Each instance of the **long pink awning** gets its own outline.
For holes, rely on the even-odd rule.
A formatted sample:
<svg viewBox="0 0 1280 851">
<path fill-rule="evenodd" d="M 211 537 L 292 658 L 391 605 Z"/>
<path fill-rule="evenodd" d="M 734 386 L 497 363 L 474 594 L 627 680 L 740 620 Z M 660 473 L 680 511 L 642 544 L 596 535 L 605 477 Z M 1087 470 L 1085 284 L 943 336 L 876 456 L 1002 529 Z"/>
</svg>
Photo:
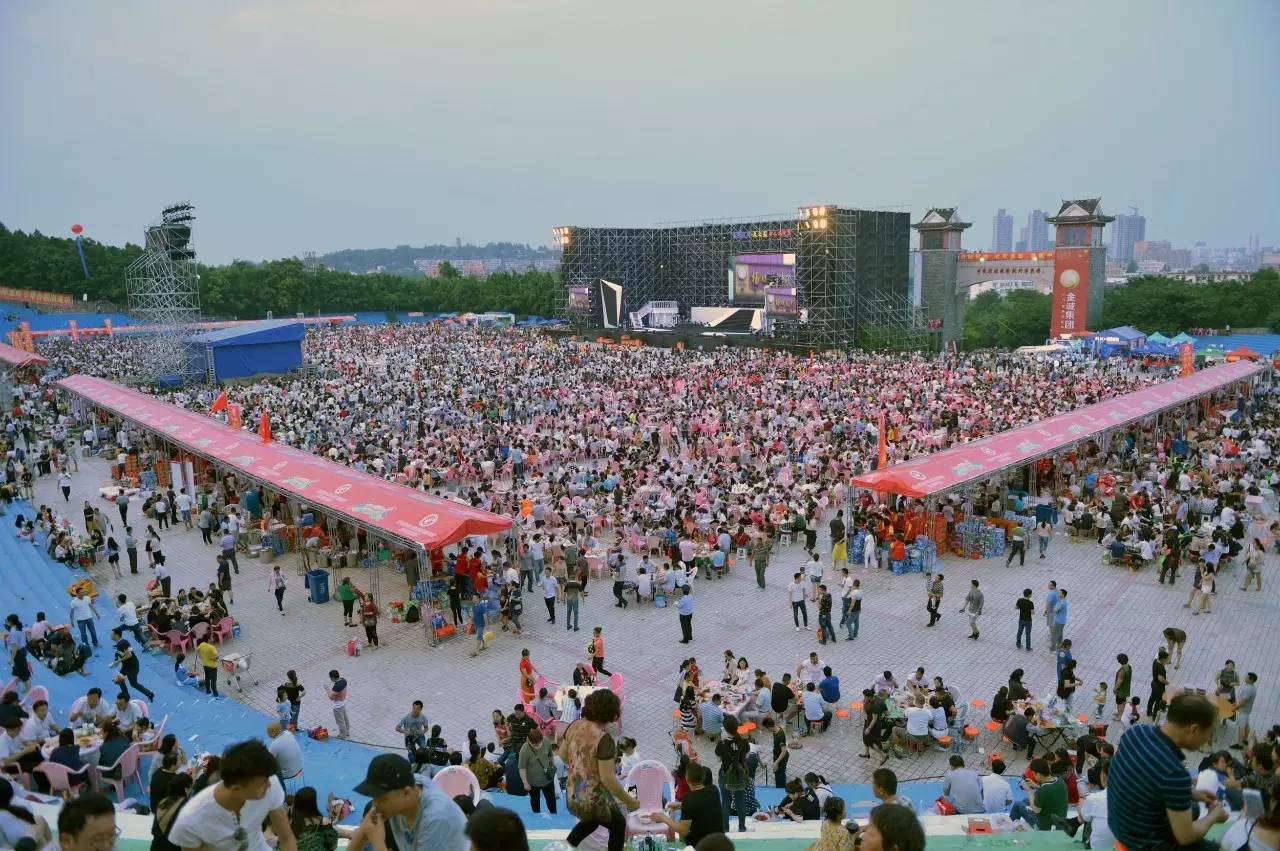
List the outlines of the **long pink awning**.
<svg viewBox="0 0 1280 851">
<path fill-rule="evenodd" d="M 321 511 L 336 514 L 405 543 L 428 550 L 449 545 L 471 535 L 488 535 L 509 529 L 512 524 L 507 518 L 437 497 L 357 471 L 318 456 L 274 442 L 264 442 L 253 432 L 235 429 L 209 417 L 161 401 L 109 381 L 84 375 L 75 375 L 57 381 L 57 385 L 200 456 L 240 472 Z"/>
<path fill-rule="evenodd" d="M 856 486 L 880 492 L 920 498 L 946 492 L 1070 447 L 1105 431 L 1121 427 L 1207 394 L 1232 383 L 1251 377 L 1262 369 L 1262 365 L 1246 361 L 1217 366 L 1037 422 L 873 472 L 853 479 Z"/>
<path fill-rule="evenodd" d="M 0 343 L 0 360 L 13 367 L 18 367 L 26 365 L 47 365 L 48 361 L 42 357 L 5 343 Z"/>
</svg>

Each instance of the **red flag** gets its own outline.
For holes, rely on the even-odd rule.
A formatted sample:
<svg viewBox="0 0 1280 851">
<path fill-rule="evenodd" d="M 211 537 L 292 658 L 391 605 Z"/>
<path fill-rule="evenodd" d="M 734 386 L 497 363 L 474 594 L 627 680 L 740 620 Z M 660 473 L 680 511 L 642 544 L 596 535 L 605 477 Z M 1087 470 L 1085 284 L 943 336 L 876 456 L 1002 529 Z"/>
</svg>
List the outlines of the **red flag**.
<svg viewBox="0 0 1280 851">
<path fill-rule="evenodd" d="M 227 393 L 224 389 L 211 405 L 210 414 L 215 414 L 227 408 L 228 406 L 228 400 Z"/>
<path fill-rule="evenodd" d="M 258 431 L 259 435 L 263 442 L 268 442 L 272 440 L 272 433 L 268 414 L 265 409 L 261 414 L 260 425 Z"/>
<path fill-rule="evenodd" d="M 880 470 L 884 468 L 886 464 L 887 448 L 887 438 L 885 418 L 885 414 L 882 409 L 878 416 L 878 458 L 876 470 Z"/>
<path fill-rule="evenodd" d="M 231 403 L 228 407 L 228 425 L 237 429 L 241 427 L 241 410 L 238 404 Z"/>
</svg>

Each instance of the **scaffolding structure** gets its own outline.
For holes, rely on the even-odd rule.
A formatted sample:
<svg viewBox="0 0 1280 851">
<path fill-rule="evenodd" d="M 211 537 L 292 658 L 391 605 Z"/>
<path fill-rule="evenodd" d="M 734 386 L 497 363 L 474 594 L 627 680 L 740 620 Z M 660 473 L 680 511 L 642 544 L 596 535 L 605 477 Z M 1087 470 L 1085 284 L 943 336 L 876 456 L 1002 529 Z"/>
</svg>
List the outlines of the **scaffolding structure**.
<svg viewBox="0 0 1280 851">
<path fill-rule="evenodd" d="M 735 257 L 745 254 L 794 254 L 796 301 L 804 318 L 777 317 L 773 335 L 824 348 L 845 348 L 863 344 L 858 329 L 866 323 L 899 331 L 890 337 L 906 348 L 926 348 L 918 332 L 926 329 L 908 298 L 909 216 L 906 212 L 818 206 L 800 208 L 796 217 L 773 216 L 752 222 L 719 220 L 641 228 L 558 227 L 553 230 L 563 249 L 559 313 L 580 331 L 601 327 L 596 281 L 603 278 L 623 286 L 623 317 L 653 301 L 678 301 L 682 318 L 688 319 L 692 307 L 765 307 L 764 300 L 750 301 L 734 297 L 730 283 Z"/>
<path fill-rule="evenodd" d="M 126 287 L 129 311 L 142 324 L 154 326 L 156 331 L 140 362 L 136 364 L 136 380 L 154 382 L 199 372 L 199 366 L 188 362 L 191 356 L 184 341 L 188 326 L 200 320 L 199 277 L 191 237 L 194 212 L 191 203 L 182 202 L 165 208 L 159 221 L 145 228 L 144 253 L 126 268 Z"/>
</svg>

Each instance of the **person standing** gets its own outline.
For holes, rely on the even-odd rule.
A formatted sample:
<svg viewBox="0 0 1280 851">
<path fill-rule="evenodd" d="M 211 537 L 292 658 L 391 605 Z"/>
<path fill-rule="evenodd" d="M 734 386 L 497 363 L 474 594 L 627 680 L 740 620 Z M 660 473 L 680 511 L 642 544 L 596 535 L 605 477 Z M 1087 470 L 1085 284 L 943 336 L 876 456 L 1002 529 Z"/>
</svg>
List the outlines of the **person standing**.
<svg viewBox="0 0 1280 851">
<path fill-rule="evenodd" d="M 163 556 L 162 556 L 152 565 L 155 578 L 159 582 L 163 596 L 167 598 L 171 597 L 171 577 Z"/>
<path fill-rule="evenodd" d="M 487 648 L 485 637 L 486 624 L 488 609 L 488 604 L 480 594 L 473 594 L 472 625 L 476 641 L 475 647 L 468 656 L 474 657 Z"/>
<path fill-rule="evenodd" d="M 1031 651 L 1031 630 L 1034 611 L 1034 603 L 1032 599 L 1032 590 L 1028 588 L 1023 590 L 1022 597 L 1015 602 L 1018 614 L 1017 645 L 1020 650 L 1023 646 L 1023 638 L 1025 634 L 1026 649 Z"/>
<path fill-rule="evenodd" d="M 64 469 L 58 476 L 58 484 L 60 489 L 64 496 L 64 502 L 69 502 L 69 497 L 71 489 L 72 477 Z"/>
<path fill-rule="evenodd" d="M 583 580 L 577 574 L 568 574 L 564 588 L 566 608 L 566 630 L 579 631 L 579 609 L 584 586 Z"/>
<path fill-rule="evenodd" d="M 299 680 L 296 671 L 290 669 L 286 674 L 286 680 L 279 688 L 284 694 L 289 703 L 290 719 L 290 725 L 292 729 L 297 729 L 300 714 L 301 700 L 305 696 L 306 688 Z"/>
<path fill-rule="evenodd" d="M 860 580 L 854 579 L 852 584 L 848 617 L 846 623 L 847 636 L 846 640 L 851 641 L 857 638 L 859 633 L 860 617 L 863 599 L 863 593 L 860 586 Z"/>
<path fill-rule="evenodd" d="M 724 718 L 725 737 L 715 746 L 715 753 L 720 759 L 719 783 L 722 806 L 722 830 L 727 834 L 730 828 L 729 821 L 731 809 L 737 815 L 739 832 L 746 832 L 747 789 L 749 773 L 746 762 L 750 751 L 748 742 L 738 733 L 739 724 L 737 718 L 731 715 Z"/>
<path fill-rule="evenodd" d="M 1068 620 L 1068 610 L 1067 591 L 1064 587 L 1057 590 L 1057 596 L 1053 608 L 1053 618 L 1050 635 L 1052 650 L 1056 651 L 1062 643 L 1064 630 Z"/>
<path fill-rule="evenodd" d="M 357 596 L 357 592 L 349 577 L 344 577 L 336 590 L 336 596 L 341 601 L 343 609 L 344 626 L 351 627 L 356 626 L 353 619 L 354 615 L 354 607 Z M 226 562 L 220 561 L 220 566 Z"/>
<path fill-rule="evenodd" d="M 338 670 L 334 669 L 329 671 L 330 684 L 327 689 L 327 694 L 338 731 L 338 738 L 349 738 L 350 734 L 348 712 L 346 706 L 348 698 L 348 683 L 340 674 Z"/>
<path fill-rule="evenodd" d="M 283 608 L 283 599 L 286 588 L 286 581 L 279 564 L 276 564 L 268 578 L 268 590 L 273 593 L 276 601 L 279 613 L 283 616 L 285 612 Z"/>
<path fill-rule="evenodd" d="M 138 557 L 137 540 L 134 536 L 131 527 L 126 525 L 125 528 L 124 543 L 130 567 L 130 574 L 138 574 Z M 122 508 L 121 511 L 123 521 L 126 509 Z"/>
<path fill-rule="evenodd" d="M 611 676 L 611 673 L 604 667 L 605 657 L 605 642 L 602 635 L 602 627 L 598 626 L 593 628 L 593 636 L 591 647 L 592 667 L 598 674 L 602 674 L 606 676 Z"/>
<path fill-rule="evenodd" d="M 690 585 L 686 584 L 681 589 L 681 595 L 676 604 L 681 628 L 682 636 L 681 642 L 686 644 L 692 642 L 692 620 L 694 608 L 694 603 Z"/>
<path fill-rule="evenodd" d="M 127 630 L 132 632 L 139 646 L 145 648 L 147 644 L 137 614 L 137 608 L 128 598 L 126 594 L 117 594 L 117 613 L 119 617 L 121 630 Z"/>
<path fill-rule="evenodd" d="M 1234 704 L 1236 725 L 1238 732 L 1238 741 L 1229 747 L 1240 751 L 1247 745 L 1250 732 L 1250 718 L 1257 691 L 1256 686 L 1258 679 L 1257 673 L 1247 672 L 1244 684 L 1237 687 Z"/>
<path fill-rule="evenodd" d="M 805 586 L 802 580 L 802 574 L 798 572 L 793 574 L 793 581 L 788 585 L 787 590 L 796 631 L 801 631 L 800 617 L 803 616 L 805 630 L 808 626 Z"/>
<path fill-rule="evenodd" d="M 1020 566 L 1025 566 L 1025 551 L 1026 531 L 1019 523 L 1010 530 L 1009 539 L 1010 548 L 1006 562 L 1006 567 L 1010 566 L 1015 556 L 1019 559 Z"/>
<path fill-rule="evenodd" d="M 361 613 L 361 622 L 365 630 L 368 647 L 375 648 L 380 647 L 377 629 L 379 611 L 371 593 L 364 597 Z"/>
<path fill-rule="evenodd" d="M 423 711 L 424 705 L 422 700 L 413 700 L 410 712 L 401 719 L 394 729 L 404 737 L 404 742 L 410 761 L 414 761 L 418 749 L 426 746 L 426 732 L 429 728 L 428 720 Z"/>
<path fill-rule="evenodd" d="M 979 581 L 975 579 L 971 581 L 971 587 L 959 612 L 967 613 L 970 627 L 970 633 L 969 638 L 975 640 L 979 639 L 978 619 L 982 613 L 984 602 L 984 596 L 979 587 Z"/>
<path fill-rule="evenodd" d="M 217 684 L 218 656 L 217 648 L 212 644 L 208 633 L 195 648 L 204 673 L 204 689 L 212 698 L 218 698 Z"/>
<path fill-rule="evenodd" d="M 760 589 L 766 588 L 765 574 L 771 547 L 771 542 L 768 537 L 762 534 L 756 534 L 753 540 L 751 553 L 757 584 Z"/>
<path fill-rule="evenodd" d="M 829 641 L 833 642 L 837 641 L 832 621 L 833 599 L 825 583 L 819 583 L 818 588 L 818 619 L 819 627 L 822 633 L 820 643 L 825 644 Z"/>
<path fill-rule="evenodd" d="M 1127 654 L 1122 653 L 1117 655 L 1116 660 L 1118 665 L 1113 682 L 1113 691 L 1116 709 L 1113 720 L 1119 721 L 1122 712 L 1129 700 L 1132 686 L 1132 669 Z"/>
<path fill-rule="evenodd" d="M 1053 610 L 1057 600 L 1057 584 L 1055 580 L 1050 580 L 1047 587 L 1047 592 L 1044 601 L 1044 615 L 1046 623 L 1046 629 L 1051 635 L 1053 620 Z"/>
<path fill-rule="evenodd" d="M 175 526 L 179 517 L 180 517 L 186 529 L 190 531 L 193 527 L 192 513 L 193 503 L 185 488 L 182 488 L 178 494 L 171 501 L 174 507 L 175 514 L 174 519 Z"/>
<path fill-rule="evenodd" d="M 200 510 L 197 518 L 196 524 L 201 534 L 203 543 L 207 545 L 213 545 L 212 534 L 214 523 L 213 512 L 206 506 Z"/>
<path fill-rule="evenodd" d="M 92 599 L 87 598 L 84 588 L 80 587 L 76 591 L 75 597 L 71 601 L 69 605 L 70 620 L 78 628 L 81 644 L 88 646 L 91 638 L 93 647 L 100 647 L 96 631 L 94 620 L 98 615 Z"/>
<path fill-rule="evenodd" d="M 229 603 L 234 603 L 234 598 L 231 577 L 231 570 L 229 562 L 219 553 L 216 568 L 216 576 L 218 587 L 226 596 Z"/>
<path fill-rule="evenodd" d="M 944 574 L 937 574 L 927 581 L 927 608 L 930 618 L 927 627 L 933 627 L 940 618 L 940 607 L 944 592 Z"/>
<path fill-rule="evenodd" d="M 833 567 L 839 567 L 842 562 L 847 562 L 847 552 L 844 548 L 845 544 L 845 529 L 843 509 L 839 509 L 829 525 Z"/>
<path fill-rule="evenodd" d="M 1146 715 L 1154 722 L 1165 707 L 1163 697 L 1168 685 L 1167 667 L 1168 655 L 1167 651 L 1161 648 L 1152 663 L 1152 677 L 1151 690 L 1146 709 Z"/>
<path fill-rule="evenodd" d="M 544 737 L 540 730 L 535 727 L 530 729 L 524 742 L 519 746 L 517 756 L 517 766 L 521 780 L 529 794 L 531 810 L 547 819 L 557 814 L 556 792 L 554 787 L 555 771 L 551 749 L 553 743 Z M 541 798 L 546 800 L 548 814 L 541 813 L 540 804 Z"/>
<path fill-rule="evenodd" d="M 236 556 L 236 548 L 237 536 L 229 525 L 224 527 L 224 533 L 221 538 L 220 543 L 222 553 L 227 560 L 231 563 L 235 573 L 239 574 L 238 562 Z M 228 524 L 234 515 L 228 517 Z"/>
<path fill-rule="evenodd" d="M 617 776 L 616 766 L 617 747 L 606 726 L 620 719 L 621 708 L 618 696 L 608 689 L 597 689 L 586 698 L 580 718 L 571 723 L 562 735 L 560 744 L 561 756 L 568 769 L 566 788 L 567 808 L 579 819 L 567 838 L 568 845 L 575 847 L 602 826 L 608 830 L 610 851 L 623 848 L 626 837 L 626 818 L 615 802 L 619 802 L 628 810 L 636 810 L 640 803 L 624 789 Z"/>
<path fill-rule="evenodd" d="M 1038 547 L 1039 558 L 1044 558 L 1053 534 L 1053 528 L 1047 517 L 1039 521 L 1036 527 L 1036 532 Z"/>
<path fill-rule="evenodd" d="M 543 571 L 541 582 L 542 591 L 544 599 L 544 603 L 548 613 L 548 618 L 547 623 L 555 624 L 555 604 L 557 593 L 559 589 L 559 584 L 556 578 L 552 574 L 550 567 L 545 567 Z"/>
<path fill-rule="evenodd" d="M 1250 545 L 1248 552 L 1245 558 L 1246 576 L 1240 590 L 1247 591 L 1252 583 L 1258 592 L 1262 592 L 1261 572 L 1265 550 L 1261 540 L 1255 536 Z"/>
<path fill-rule="evenodd" d="M 766 734 L 770 736 L 772 745 L 772 756 L 770 764 L 775 785 L 779 788 L 785 788 L 786 782 L 786 771 L 789 755 L 785 730 L 777 724 L 772 716 L 766 716 L 762 722 Z"/>
</svg>

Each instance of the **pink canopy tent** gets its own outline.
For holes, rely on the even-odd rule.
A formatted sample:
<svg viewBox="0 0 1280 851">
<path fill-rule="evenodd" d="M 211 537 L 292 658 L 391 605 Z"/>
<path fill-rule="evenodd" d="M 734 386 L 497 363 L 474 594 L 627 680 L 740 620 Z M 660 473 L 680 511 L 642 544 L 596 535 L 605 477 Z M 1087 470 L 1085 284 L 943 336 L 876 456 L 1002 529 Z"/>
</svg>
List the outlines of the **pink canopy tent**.
<svg viewBox="0 0 1280 851">
<path fill-rule="evenodd" d="M 1028 425 L 882 469 L 854 479 L 854 485 L 875 491 L 920 498 L 951 491 L 971 482 L 983 479 L 1063 450 L 1111 429 L 1119 428 L 1249 378 L 1262 370 L 1262 365 L 1245 360 L 1217 366 Z"/>
<path fill-rule="evenodd" d="M 59 380 L 56 385 L 197 455 L 254 479 L 307 505 L 338 516 L 416 548 L 428 550 L 449 545 L 471 535 L 485 535 L 506 531 L 513 523 L 507 518 L 437 497 L 363 473 L 304 451 L 273 442 L 264 442 L 254 433 L 232 428 L 209 417 L 155 399 L 105 380 L 81 374 Z"/>
<path fill-rule="evenodd" d="M 0 343 L 0 360 L 12 368 L 30 365 L 41 366 L 47 365 L 48 361 L 42 357 L 5 343 Z"/>
</svg>

